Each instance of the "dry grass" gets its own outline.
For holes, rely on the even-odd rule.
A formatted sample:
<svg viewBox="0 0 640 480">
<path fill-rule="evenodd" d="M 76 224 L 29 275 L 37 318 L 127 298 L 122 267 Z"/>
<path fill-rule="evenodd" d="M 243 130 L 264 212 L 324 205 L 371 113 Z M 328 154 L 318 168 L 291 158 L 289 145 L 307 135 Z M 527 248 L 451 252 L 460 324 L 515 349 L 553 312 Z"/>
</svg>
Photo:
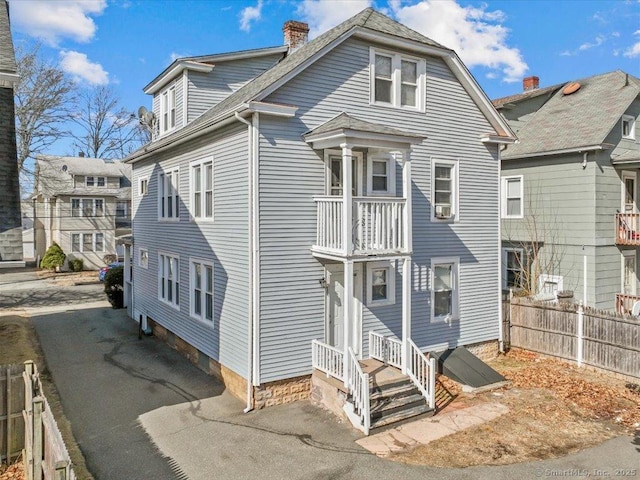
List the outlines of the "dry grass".
<svg viewBox="0 0 640 480">
<path fill-rule="evenodd" d="M 38 270 L 37 272 L 38 278 L 47 280 L 52 284 L 58 286 L 70 286 L 86 284 L 93 284 L 98 282 L 98 271 L 65 272 L 53 272 L 49 270 Z"/>
<path fill-rule="evenodd" d="M 469 405 L 490 401 L 502 403 L 510 408 L 509 413 L 494 420 L 441 439 L 406 453 L 396 455 L 392 458 L 406 463 L 447 467 L 464 467 L 476 465 L 499 465 L 558 457 L 595 445 L 615 436 L 633 433 L 640 425 L 640 395 L 627 388 L 624 381 L 602 374 L 593 373 L 559 361 L 541 358 L 531 353 L 513 352 L 497 360 L 491 365 L 513 383 L 502 390 L 475 395 L 460 394 L 453 403 Z"/>
</svg>

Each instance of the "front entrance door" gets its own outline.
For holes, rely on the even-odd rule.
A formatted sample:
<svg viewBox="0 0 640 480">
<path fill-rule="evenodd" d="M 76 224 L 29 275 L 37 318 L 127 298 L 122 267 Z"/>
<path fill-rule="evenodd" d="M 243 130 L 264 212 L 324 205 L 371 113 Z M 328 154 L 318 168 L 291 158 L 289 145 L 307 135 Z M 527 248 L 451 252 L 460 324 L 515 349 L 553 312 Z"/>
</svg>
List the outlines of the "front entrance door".
<svg viewBox="0 0 640 480">
<path fill-rule="evenodd" d="M 342 154 L 338 151 L 326 151 L 326 159 L 328 167 L 328 194 L 334 196 L 343 196 Z M 362 196 L 362 176 L 361 172 L 362 164 L 362 153 L 358 152 L 352 152 L 352 196 Z"/>
<path fill-rule="evenodd" d="M 326 266 L 328 282 L 326 301 L 326 336 L 328 344 L 339 349 L 344 349 L 344 300 L 345 296 L 344 285 L 344 273 L 342 264 Z M 352 347 L 355 353 L 359 354 L 361 350 L 361 318 L 362 266 L 358 264 L 354 264 L 354 284 L 353 307 L 354 317 L 351 321 L 350 327 L 353 334 L 353 343 Z"/>
<path fill-rule="evenodd" d="M 636 200 L 636 179 L 637 177 L 635 172 L 627 171 L 622 173 L 623 183 L 623 197 L 622 212 L 632 214 L 637 213 Z"/>
<path fill-rule="evenodd" d="M 623 293 L 627 295 L 631 295 L 635 296 L 637 293 L 636 258 L 636 250 L 623 250 L 623 275 L 622 281 Z"/>
</svg>

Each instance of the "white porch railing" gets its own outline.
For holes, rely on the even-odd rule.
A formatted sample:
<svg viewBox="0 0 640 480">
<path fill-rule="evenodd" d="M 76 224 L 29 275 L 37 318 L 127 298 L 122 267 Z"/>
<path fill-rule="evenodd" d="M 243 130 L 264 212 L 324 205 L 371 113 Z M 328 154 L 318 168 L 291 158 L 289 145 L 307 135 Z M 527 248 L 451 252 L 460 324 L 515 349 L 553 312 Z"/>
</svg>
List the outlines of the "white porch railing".
<svg viewBox="0 0 640 480">
<path fill-rule="evenodd" d="M 404 213 L 406 202 L 404 198 L 376 197 L 353 197 L 353 203 L 352 238 L 353 254 L 387 253 L 398 252 L 406 250 L 404 218 Z M 314 197 L 317 204 L 317 233 L 316 246 L 322 249 L 344 254 L 352 253 L 346 252 L 343 240 L 343 202 L 341 197 L 333 196 Z"/>
<path fill-rule="evenodd" d="M 384 336 L 375 332 L 371 331 L 369 333 L 369 353 L 370 357 L 383 362 L 383 363 L 391 365 L 397 368 L 402 368 L 402 342 L 399 340 Z"/>
<path fill-rule="evenodd" d="M 369 434 L 371 420 L 370 407 L 370 396 L 369 375 L 363 372 L 358 360 L 351 347 L 349 347 L 347 361 L 347 385 L 353 402 L 354 412 L 361 420 L 363 429 L 365 435 Z"/>
<path fill-rule="evenodd" d="M 435 408 L 435 373 L 436 367 L 435 362 L 435 358 L 429 358 L 422 353 L 412 340 L 408 339 L 409 356 L 408 354 L 409 361 L 407 366 L 406 373 L 420 391 L 427 401 L 430 408 Z"/>
<path fill-rule="evenodd" d="M 344 375 L 343 352 L 334 347 L 320 342 L 316 340 L 312 340 L 312 364 L 313 368 L 321 371 L 328 375 L 344 382 Z"/>
</svg>

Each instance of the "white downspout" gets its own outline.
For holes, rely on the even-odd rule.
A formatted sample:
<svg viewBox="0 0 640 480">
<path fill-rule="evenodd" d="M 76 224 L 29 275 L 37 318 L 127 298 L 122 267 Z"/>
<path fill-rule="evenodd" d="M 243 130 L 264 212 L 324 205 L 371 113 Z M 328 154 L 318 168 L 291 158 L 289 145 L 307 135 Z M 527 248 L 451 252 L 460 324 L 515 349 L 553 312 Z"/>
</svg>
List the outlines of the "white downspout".
<svg viewBox="0 0 640 480">
<path fill-rule="evenodd" d="M 504 344 L 503 306 L 502 291 L 502 246 L 501 229 L 502 207 L 502 190 L 501 173 L 501 150 L 503 146 L 499 144 L 497 147 L 498 163 L 498 253 L 498 297 L 499 301 L 498 305 L 499 321 L 499 353 L 505 353 Z"/>
<path fill-rule="evenodd" d="M 237 120 L 247 125 L 248 151 L 248 183 L 249 235 L 249 254 L 250 276 L 252 276 L 254 260 L 253 254 L 254 250 L 253 241 L 253 195 L 254 191 L 253 186 L 253 124 L 235 112 L 234 115 Z M 247 413 L 253 410 L 252 380 L 253 372 L 253 281 L 249 281 L 249 305 L 248 334 L 248 371 L 247 378 L 246 407 L 242 412 Z"/>
</svg>

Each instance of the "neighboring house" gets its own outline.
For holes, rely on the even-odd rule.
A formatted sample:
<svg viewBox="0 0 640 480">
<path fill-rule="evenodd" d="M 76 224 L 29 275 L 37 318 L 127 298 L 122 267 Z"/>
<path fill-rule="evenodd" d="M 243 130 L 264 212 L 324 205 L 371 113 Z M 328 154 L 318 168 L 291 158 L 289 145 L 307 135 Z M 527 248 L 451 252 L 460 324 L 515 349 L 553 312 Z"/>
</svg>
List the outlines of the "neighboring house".
<svg viewBox="0 0 640 480">
<path fill-rule="evenodd" d="M 131 167 L 121 162 L 81 157 L 63 157 L 39 155 L 36 161 L 36 185 L 33 198 L 34 206 L 35 252 L 36 258 L 41 259 L 49 246 L 54 242 L 58 243 L 67 255 L 67 260 L 78 258 L 83 260 L 85 269 L 98 269 L 105 264 L 104 259 L 105 255 L 117 255 L 116 238 L 131 233 L 131 209 L 130 205 L 131 185 Z"/>
<path fill-rule="evenodd" d="M 23 257 L 22 234 L 20 206 L 20 194 L 15 125 L 14 86 L 17 79 L 15 56 L 10 28 L 9 15 L 9 7 L 7 1 L 1 1 L 0 6 L 0 268 L 11 266 L 24 266 Z"/>
<path fill-rule="evenodd" d="M 637 250 L 640 245 L 640 225 L 637 202 L 640 161 L 640 132 L 636 125 L 640 109 L 640 80 L 620 70 L 545 88 L 539 88 L 537 76 L 524 79 L 525 91 L 521 94 L 495 100 L 494 104 L 517 133 L 520 142 L 507 147 L 502 153 L 502 192 L 503 287 L 525 288 L 533 293 L 552 295 L 559 290 L 572 290 L 576 300 L 598 308 L 628 310 L 639 299 Z"/>
<path fill-rule="evenodd" d="M 369 332 L 377 332 L 378 347 L 386 343 L 394 352 L 395 363 L 407 374 L 426 358 L 421 353 L 467 345 L 497 353 L 500 331 L 499 146 L 516 138 L 454 52 L 368 8 L 306 44 L 307 24 L 287 22 L 284 28 L 286 46 L 177 60 L 145 89 L 153 94 L 158 130 L 152 142 L 126 159 L 133 167 L 133 237 L 136 261 L 133 266 L 133 312 L 194 362 L 222 378 L 227 388 L 254 408 L 309 396 L 309 376 L 316 367 L 346 383 L 353 381 L 351 358 L 365 359 L 374 354 Z"/>
</svg>

